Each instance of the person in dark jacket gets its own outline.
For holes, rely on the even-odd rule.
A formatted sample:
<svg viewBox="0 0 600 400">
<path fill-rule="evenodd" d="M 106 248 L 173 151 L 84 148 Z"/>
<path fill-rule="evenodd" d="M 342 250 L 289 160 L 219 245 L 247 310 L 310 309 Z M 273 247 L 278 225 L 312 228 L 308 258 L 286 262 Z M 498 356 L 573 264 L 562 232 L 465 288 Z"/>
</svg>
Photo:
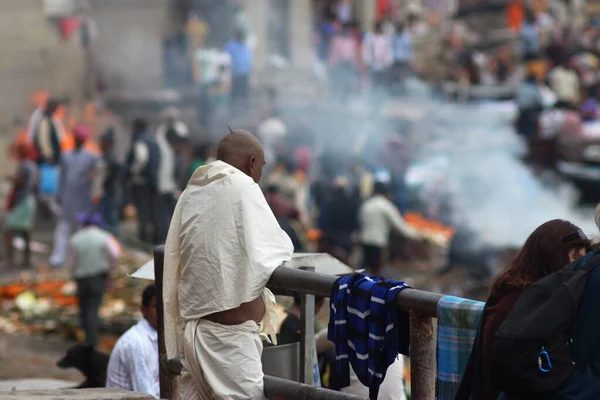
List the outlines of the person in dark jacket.
<svg viewBox="0 0 600 400">
<path fill-rule="evenodd" d="M 553 399 L 558 400 L 576 399 L 581 400 L 595 400 L 600 398 L 600 326 L 598 318 L 598 309 L 600 305 L 600 268 L 596 268 L 589 274 L 584 294 L 572 327 L 572 357 L 576 367 L 565 383 Z M 582 260 L 580 267 L 592 257 L 600 253 L 600 245 L 596 244 L 594 250 L 588 253 Z M 596 209 L 596 223 L 600 229 L 600 207 Z"/>
<path fill-rule="evenodd" d="M 100 137 L 100 145 L 102 153 L 102 168 L 103 172 L 102 195 L 99 205 L 99 209 L 107 225 L 114 235 L 118 235 L 119 231 L 118 222 L 119 224 L 118 213 L 118 193 L 119 181 L 121 174 L 121 166 L 117 160 L 114 151 L 114 145 L 115 135 L 114 128 L 110 128 Z"/>
<path fill-rule="evenodd" d="M 576 259 L 584 255 L 590 243 L 583 235 L 578 227 L 568 221 L 556 219 L 546 222 L 537 228 L 528 238 L 508 269 L 498 275 L 494 280 L 491 287 L 490 295 L 486 303 L 478 335 L 475 341 L 471 355 L 458 391 L 454 400 L 497 400 L 502 393 L 502 399 L 509 399 L 495 386 L 491 372 L 491 355 L 494 343 L 495 334 L 525 289 L 538 280 L 557 271 Z M 569 397 L 575 399 L 580 397 Z"/>
<path fill-rule="evenodd" d="M 279 223 L 281 228 L 288 234 L 294 246 L 294 252 L 303 252 L 306 248 L 306 234 L 299 220 L 299 214 L 293 203 L 282 195 L 276 185 L 269 185 L 265 197 L 269 206 L 273 212 Z"/>
<path fill-rule="evenodd" d="M 137 211 L 138 219 L 138 232 L 139 240 L 143 242 L 151 241 L 158 245 L 157 218 L 155 204 L 157 197 L 157 184 L 159 160 L 159 149 L 157 143 L 148 133 L 147 121 L 140 119 L 136 119 L 133 123 L 133 138 L 131 148 L 127 157 L 126 173 L 126 177 L 131 188 L 131 193 L 132 199 Z M 152 239 L 150 237 L 152 232 Z"/>
<path fill-rule="evenodd" d="M 353 245 L 352 234 L 358 230 L 358 217 L 359 203 L 349 190 L 349 183 L 346 178 L 337 178 L 334 182 L 334 187 L 329 199 L 321 211 L 319 218 L 319 227 L 322 232 L 322 237 L 320 243 L 320 251 L 327 252 L 331 254 L 338 252 L 343 255 L 343 259 L 347 259 L 352 250 Z"/>
<path fill-rule="evenodd" d="M 34 129 L 33 138 L 33 142 L 38 155 L 38 164 L 60 165 L 61 150 L 60 145 L 60 129 L 54 117 L 54 115 L 59 106 L 58 100 L 54 99 L 49 99 L 41 116 Z"/>
</svg>

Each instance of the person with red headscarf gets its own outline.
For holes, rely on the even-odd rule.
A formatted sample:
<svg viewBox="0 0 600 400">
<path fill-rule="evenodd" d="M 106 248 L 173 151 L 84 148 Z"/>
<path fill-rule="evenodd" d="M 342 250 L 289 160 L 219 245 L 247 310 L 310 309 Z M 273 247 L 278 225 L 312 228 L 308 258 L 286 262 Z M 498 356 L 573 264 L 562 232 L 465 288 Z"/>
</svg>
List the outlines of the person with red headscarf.
<svg viewBox="0 0 600 400">
<path fill-rule="evenodd" d="M 91 211 L 94 206 L 94 198 L 98 197 L 96 191 L 100 191 L 100 186 L 96 185 L 98 176 L 97 172 L 101 166 L 101 161 L 99 156 L 87 150 L 84 146 L 90 135 L 90 131 L 87 127 L 80 125 L 73 129 L 75 144 L 74 150 L 64 154 L 61 160 L 61 171 L 57 196 L 61 209 L 59 215 L 59 220 L 55 231 L 54 244 L 54 249 L 50 259 L 50 266 L 61 266 L 65 261 L 66 253 L 69 236 L 76 223 L 79 214 Z"/>
<path fill-rule="evenodd" d="M 16 144 L 13 151 L 19 162 L 16 172 L 13 178 L 13 188 L 7 206 L 9 211 L 4 228 L 4 248 L 7 266 L 12 269 L 14 260 L 13 253 L 12 241 L 15 234 L 21 235 L 25 241 L 25 245 L 23 257 L 23 265 L 29 265 L 30 261 L 30 233 L 33 228 L 36 211 L 36 189 L 38 177 L 38 169 L 36 164 L 33 160 L 34 156 L 34 150 L 32 146 L 29 142 L 23 141 Z"/>
</svg>

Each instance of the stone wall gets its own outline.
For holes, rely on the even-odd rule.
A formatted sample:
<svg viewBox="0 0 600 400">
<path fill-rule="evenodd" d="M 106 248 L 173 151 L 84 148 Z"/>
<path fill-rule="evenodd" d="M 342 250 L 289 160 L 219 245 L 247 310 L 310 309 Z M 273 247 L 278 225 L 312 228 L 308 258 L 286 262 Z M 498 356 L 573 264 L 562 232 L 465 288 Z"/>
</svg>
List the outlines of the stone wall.
<svg viewBox="0 0 600 400">
<path fill-rule="evenodd" d="M 162 42 L 167 20 L 167 0 L 92 0 L 94 16 L 98 23 L 100 34 L 100 42 L 97 49 L 97 57 L 100 69 L 104 75 L 108 85 L 112 89 L 157 89 L 162 87 Z"/>
<path fill-rule="evenodd" d="M 82 71 L 83 57 L 79 44 L 79 36 L 76 31 L 67 41 L 62 40 L 57 22 L 46 19 L 43 13 L 43 4 L 41 0 L 0 0 L 0 103 L 0 134 L 7 135 L 12 128 L 11 124 L 15 116 L 28 117 L 30 110 L 27 106 L 27 100 L 32 92 L 43 89 L 60 96 L 67 96 L 74 100 L 81 100 L 83 79 Z M 109 86 L 132 89 L 155 88 L 162 86 L 162 61 L 161 46 L 166 17 L 167 0 L 91 0 L 100 33 L 100 41 L 97 48 L 97 58 Z"/>
<path fill-rule="evenodd" d="M 76 38 L 62 42 L 58 25 L 47 20 L 43 13 L 42 0 L 1 0 L 0 5 L 0 128 L 5 135 L 7 126 L 17 114 L 25 117 L 28 112 L 26 105 L 29 95 L 36 90 L 45 89 L 61 95 L 66 95 L 76 98 L 81 92 L 81 72 L 82 60 Z"/>
</svg>

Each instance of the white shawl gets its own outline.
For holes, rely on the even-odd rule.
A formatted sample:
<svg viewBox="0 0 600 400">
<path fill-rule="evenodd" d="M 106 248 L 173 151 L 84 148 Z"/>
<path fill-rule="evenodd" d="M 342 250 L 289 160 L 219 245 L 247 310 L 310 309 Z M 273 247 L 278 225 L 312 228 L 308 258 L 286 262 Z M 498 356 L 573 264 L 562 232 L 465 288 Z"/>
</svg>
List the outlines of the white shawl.
<svg viewBox="0 0 600 400">
<path fill-rule="evenodd" d="M 185 322 L 193 321 L 214 313 L 236 308 L 261 296 L 273 271 L 284 262 L 290 260 L 293 252 L 293 246 L 288 236 L 280 227 L 257 184 L 241 171 L 221 161 L 215 161 L 196 170 L 178 201 L 170 227 L 165 247 L 164 273 L 163 282 L 165 340 L 168 358 L 181 357 L 183 353 L 182 336 Z"/>
</svg>

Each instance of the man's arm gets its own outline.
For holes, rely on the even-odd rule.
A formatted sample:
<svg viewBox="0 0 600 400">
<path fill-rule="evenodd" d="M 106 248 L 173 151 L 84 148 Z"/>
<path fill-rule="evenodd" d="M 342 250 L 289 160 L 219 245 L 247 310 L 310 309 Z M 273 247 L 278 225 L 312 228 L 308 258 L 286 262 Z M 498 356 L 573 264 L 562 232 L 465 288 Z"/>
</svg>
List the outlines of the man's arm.
<svg viewBox="0 0 600 400">
<path fill-rule="evenodd" d="M 101 157 L 95 162 L 95 166 L 92 173 L 92 196 L 94 201 L 98 201 L 104 194 L 104 183 L 108 176 L 109 171 L 108 170 L 109 166 Z"/>
<path fill-rule="evenodd" d="M 107 234 L 105 251 L 107 258 L 108 262 L 109 270 L 115 269 L 117 267 L 120 254 L 120 250 L 119 249 L 116 241 L 111 236 Z"/>
<path fill-rule="evenodd" d="M 59 202 L 59 204 L 62 204 L 62 199 L 64 198 L 66 182 L 67 168 L 68 166 L 66 161 L 66 157 L 61 157 L 60 161 L 61 173 L 59 174 L 58 181 L 57 198 Z"/>
<path fill-rule="evenodd" d="M 45 159 L 50 161 L 54 161 L 54 153 L 52 148 L 51 139 L 51 133 L 50 122 L 49 118 L 43 118 L 40 123 L 39 130 L 39 143 L 40 151 Z"/>
<path fill-rule="evenodd" d="M 35 134 L 40 120 L 43 115 L 43 111 L 39 108 L 37 108 L 32 115 L 29 121 L 28 132 L 28 138 L 32 141 L 34 140 Z"/>
<path fill-rule="evenodd" d="M 418 231 L 417 231 L 409 225 L 405 221 L 396 207 L 392 203 L 388 201 L 385 205 L 385 210 L 387 217 L 391 223 L 393 227 L 405 237 L 413 239 L 421 238 L 421 236 Z"/>
<path fill-rule="evenodd" d="M 178 286 L 181 279 L 181 271 L 180 260 L 181 252 L 179 240 L 181 221 L 182 198 L 176 205 L 166 239 L 164 251 L 163 288 L 164 326 L 164 333 L 166 352 L 168 358 L 173 358 L 179 356 L 180 352 L 180 347 L 179 336 L 183 329 L 184 325 L 182 318 L 180 316 L 180 311 Z"/>
<path fill-rule="evenodd" d="M 72 240 L 70 240 L 68 244 L 66 260 L 66 265 L 67 271 L 69 271 L 71 276 L 73 277 L 75 273 L 76 259 L 75 251 Z"/>
</svg>

